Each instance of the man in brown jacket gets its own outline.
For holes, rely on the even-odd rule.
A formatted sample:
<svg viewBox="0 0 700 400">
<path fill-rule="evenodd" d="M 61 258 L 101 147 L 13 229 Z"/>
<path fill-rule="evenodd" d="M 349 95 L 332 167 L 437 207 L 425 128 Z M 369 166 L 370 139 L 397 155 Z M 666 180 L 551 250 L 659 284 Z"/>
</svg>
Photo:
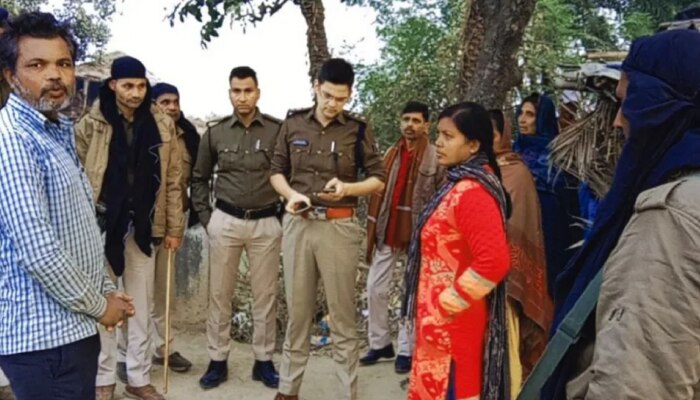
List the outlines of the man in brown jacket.
<svg viewBox="0 0 700 400">
<path fill-rule="evenodd" d="M 177 87 L 166 83 L 158 83 L 152 87 L 152 99 L 160 110 L 172 118 L 176 126 L 178 141 L 182 156 L 182 177 L 180 182 L 184 212 L 190 208 L 190 200 L 188 193 L 192 169 L 196 158 L 200 137 L 193 124 L 186 119 L 180 108 L 180 95 Z M 164 365 L 165 316 L 167 273 L 167 268 L 169 253 L 162 245 L 156 251 L 156 267 L 154 291 L 155 295 L 152 316 L 152 329 L 155 352 L 153 363 L 157 365 Z M 172 330 L 170 330 L 169 367 L 172 371 L 184 373 L 192 367 L 192 363 L 179 353 L 173 344 L 174 338 Z M 187 227 L 192 227 L 199 221 L 195 212 L 190 212 Z M 170 285 L 174 285 L 175 274 L 173 272 Z M 171 304 L 173 303 L 175 291 L 171 292 Z M 172 268 L 175 269 L 175 260 L 171 258 Z M 126 375 L 125 364 L 122 375 Z M 118 374 L 122 366 L 118 364 Z"/>
<path fill-rule="evenodd" d="M 565 398 L 571 400 L 652 399 L 700 400 L 700 222 L 700 145 L 697 95 L 700 91 L 699 55 L 695 51 L 700 45 L 700 33 L 690 29 L 674 29 L 634 40 L 622 65 L 622 73 L 616 91 L 621 104 L 614 125 L 626 138 L 610 190 L 599 207 L 591 233 L 570 270 L 577 271 L 574 289 L 598 272 L 602 274 L 595 314 L 562 364 L 576 365 L 577 371 L 560 364 L 554 377 L 562 380 L 581 374 L 566 384 L 566 397 L 562 392 L 537 398 Z M 566 275 L 560 275 L 557 284 L 570 278 Z"/>
<path fill-rule="evenodd" d="M 367 259 L 371 264 L 367 285 L 369 310 L 368 329 L 370 350 L 360 361 L 361 365 L 373 365 L 381 358 L 391 358 L 395 356 L 389 328 L 389 294 L 393 272 L 399 258 L 405 258 L 406 251 L 414 226 L 421 211 L 437 188 L 439 181 L 438 167 L 435 146 L 429 142 L 428 131 L 430 126 L 428 105 L 410 100 L 405 106 L 400 119 L 401 138 L 385 153 L 384 164 L 388 183 L 383 193 L 372 194 L 368 211 L 368 223 L 367 228 L 368 238 Z M 399 330 L 398 345 L 398 355 L 395 361 L 395 372 L 400 373 L 408 373 L 411 368 L 413 337 L 411 325 L 402 323 Z"/>
<path fill-rule="evenodd" d="M 131 57 L 122 57 L 113 61 L 110 77 L 102 87 L 98 99 L 89 112 L 76 124 L 76 142 L 78 153 L 93 188 L 98 214 L 106 233 L 105 250 L 107 260 L 114 274 L 122 277 L 124 290 L 134 298 L 136 314 L 125 330 L 128 340 L 126 360 L 128 381 L 126 392 L 130 398 L 157 400 L 163 398 L 150 383 L 151 360 L 149 347 L 150 313 L 153 304 L 155 272 L 155 248 L 162 244 L 167 250 L 175 251 L 180 245 L 185 227 L 181 184 L 182 154 L 177 140 L 174 121 L 150 102 L 150 88 L 143 63 Z M 96 390 L 98 399 L 112 399 L 115 384 L 114 359 L 116 348 L 113 334 L 102 332 L 102 350 Z"/>
<path fill-rule="evenodd" d="M 184 116 L 180 107 L 180 96 L 178 90 L 175 86 L 162 82 L 151 87 L 151 98 L 161 111 L 171 117 L 175 123 L 182 160 L 182 173 L 180 182 L 182 193 L 183 208 L 185 212 L 189 209 L 190 201 L 188 194 L 192 169 L 199 144 L 200 138 L 196 129 Z M 154 287 L 154 300 L 151 321 L 155 354 L 151 361 L 156 365 L 164 365 L 165 333 L 165 318 L 167 279 L 167 270 L 169 258 L 171 263 L 171 268 L 175 269 L 175 259 L 164 246 L 160 245 L 155 249 L 156 267 Z M 174 342 L 174 331 L 170 330 L 169 358 L 168 363 L 172 371 L 183 373 L 188 371 L 192 365 L 190 361 L 180 354 Z M 126 351 L 127 345 L 125 335 L 119 335 L 118 347 L 117 378 L 124 383 L 128 383 L 126 368 Z M 187 227 L 191 227 L 199 222 L 195 212 L 191 212 L 188 219 Z M 173 289 L 170 300 L 172 313 L 174 306 L 175 292 Z M 171 285 L 175 285 L 175 272 L 171 276 Z"/>
</svg>

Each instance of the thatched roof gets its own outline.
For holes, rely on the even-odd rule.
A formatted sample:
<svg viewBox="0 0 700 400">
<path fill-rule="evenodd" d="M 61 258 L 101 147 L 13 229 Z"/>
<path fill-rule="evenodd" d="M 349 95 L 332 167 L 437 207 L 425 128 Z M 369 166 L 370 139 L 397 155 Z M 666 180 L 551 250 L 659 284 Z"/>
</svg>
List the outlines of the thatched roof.
<svg viewBox="0 0 700 400">
<path fill-rule="evenodd" d="M 554 78 L 554 85 L 559 89 L 584 91 L 605 92 L 614 92 L 614 88 L 621 75 L 621 71 L 618 63 L 611 63 L 589 62 L 578 66 L 563 69 L 560 75 Z"/>
</svg>

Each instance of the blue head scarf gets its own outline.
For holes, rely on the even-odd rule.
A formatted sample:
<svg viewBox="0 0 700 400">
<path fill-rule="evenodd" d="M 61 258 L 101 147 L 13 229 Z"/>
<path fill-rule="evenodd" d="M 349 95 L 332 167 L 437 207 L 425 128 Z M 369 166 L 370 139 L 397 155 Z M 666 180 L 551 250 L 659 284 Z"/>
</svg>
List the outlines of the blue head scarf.
<svg viewBox="0 0 700 400">
<path fill-rule="evenodd" d="M 537 111 L 536 118 L 536 131 L 534 135 L 524 135 L 518 131 L 516 139 L 514 143 L 514 150 L 521 155 L 528 168 L 536 178 L 538 191 L 551 191 L 555 181 L 555 172 L 550 170 L 549 161 L 550 152 L 548 147 L 551 142 L 559 133 L 558 123 L 556 115 L 556 110 L 554 102 L 547 95 L 540 95 L 536 107 Z M 523 108 L 519 107 L 516 114 L 516 118 L 519 118 Z"/>
<path fill-rule="evenodd" d="M 630 125 L 629 136 L 621 154 L 610 191 L 600 204 L 589 238 L 580 251 L 571 261 L 557 280 L 555 294 L 555 314 L 553 328 L 557 327 L 576 302 L 588 284 L 605 263 L 632 215 L 637 196 L 643 191 L 665 183 L 676 173 L 700 168 L 700 71 L 697 67 L 700 63 L 700 32 L 692 30 L 672 30 L 639 39 L 634 42 L 622 67 L 630 81 L 622 110 Z M 573 371 L 574 356 L 570 351 L 550 379 L 541 399 L 557 399 L 563 396 L 565 385 Z"/>
</svg>

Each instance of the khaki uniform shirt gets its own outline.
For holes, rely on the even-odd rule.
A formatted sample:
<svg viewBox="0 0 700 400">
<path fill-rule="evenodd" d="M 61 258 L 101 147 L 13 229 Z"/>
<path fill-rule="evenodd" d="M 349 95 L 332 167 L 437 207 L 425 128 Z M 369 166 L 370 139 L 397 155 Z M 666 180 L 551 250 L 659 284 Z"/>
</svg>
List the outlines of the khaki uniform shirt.
<svg viewBox="0 0 700 400">
<path fill-rule="evenodd" d="M 355 158 L 355 147 L 359 130 L 364 125 L 365 132 L 363 143 L 364 158 L 363 163 L 366 177 L 376 177 L 384 182 L 385 174 L 382 158 L 375 143 L 371 128 L 361 117 L 345 111 L 324 128 L 314 116 L 314 107 L 300 110 L 290 111 L 282 126 L 272 162 L 272 174 L 284 174 L 294 190 L 310 197 L 314 205 L 333 207 L 356 207 L 358 198 L 348 197 L 338 202 L 325 202 L 314 195 L 323 190 L 328 181 L 335 177 L 344 182 L 352 183 L 358 181 L 357 171 L 358 167 Z"/>
<path fill-rule="evenodd" d="M 218 122 L 209 128 L 202 138 L 192 179 L 192 204 L 204 227 L 208 224 L 212 211 L 209 199 L 209 183 L 214 171 L 214 166 L 218 165 L 214 191 L 216 198 L 236 207 L 247 209 L 257 209 L 272 205 L 279 201 L 279 197 L 270 183 L 270 164 L 280 127 L 281 121 L 256 110 L 256 117 L 247 129 L 235 114 Z"/>
</svg>

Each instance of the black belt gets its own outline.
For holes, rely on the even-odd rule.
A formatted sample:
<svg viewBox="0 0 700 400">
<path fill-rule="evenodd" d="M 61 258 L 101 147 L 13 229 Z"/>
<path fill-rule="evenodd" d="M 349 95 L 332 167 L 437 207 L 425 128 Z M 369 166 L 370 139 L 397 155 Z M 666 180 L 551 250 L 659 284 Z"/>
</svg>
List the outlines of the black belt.
<svg viewBox="0 0 700 400">
<path fill-rule="evenodd" d="M 249 220 L 256 220 L 276 216 L 282 211 L 282 203 L 277 203 L 267 207 L 255 209 L 247 209 L 236 207 L 221 200 L 216 199 L 216 208 L 227 214 L 240 219 Z"/>
</svg>

